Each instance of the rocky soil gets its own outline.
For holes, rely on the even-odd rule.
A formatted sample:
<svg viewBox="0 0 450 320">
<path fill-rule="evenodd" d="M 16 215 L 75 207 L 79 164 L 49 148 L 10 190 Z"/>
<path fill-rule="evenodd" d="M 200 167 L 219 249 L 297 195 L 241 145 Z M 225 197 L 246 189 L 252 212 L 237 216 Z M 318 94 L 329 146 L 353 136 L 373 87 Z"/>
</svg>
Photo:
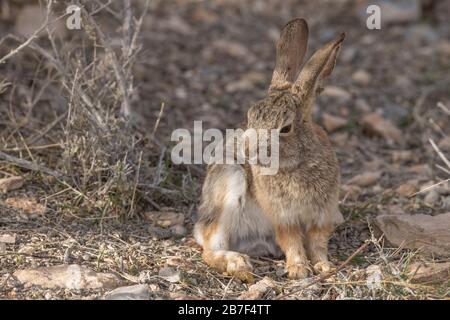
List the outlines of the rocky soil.
<svg viewBox="0 0 450 320">
<path fill-rule="evenodd" d="M 0 66 L 0 299 L 276 299 L 448 299 L 450 295 L 450 53 L 450 1 L 383 1 L 388 9 L 380 31 L 366 28 L 366 1 L 235 0 L 193 1 L 189 0 L 151 1 L 146 11 L 145 1 L 135 0 L 129 12 L 124 0 L 103 7 L 98 0 L 86 6 L 96 24 L 84 17 L 83 30 L 71 31 L 55 23 Z M 264 97 L 274 65 L 275 45 L 281 27 L 292 17 L 306 17 L 310 26 L 310 53 L 343 31 L 347 34 L 335 71 L 315 106 L 314 117 L 328 132 L 340 160 L 342 179 L 340 206 L 346 220 L 330 239 L 330 259 L 340 269 L 325 279 L 313 277 L 300 281 L 287 280 L 282 259 L 254 258 L 256 284 L 246 284 L 212 270 L 201 260 L 201 250 L 191 236 L 205 167 L 201 166 L 173 166 L 170 161 L 170 133 L 178 127 L 193 129 L 193 120 L 203 120 L 203 128 L 233 128 L 241 122 L 250 104 Z M 26 41 L 45 20 L 45 12 L 32 1 L 0 1 L 0 59 Z M 130 108 L 129 123 L 119 119 L 127 104 Z M 55 18 L 62 13 L 59 2 L 54 9 Z M 128 36 L 127 20 L 137 36 Z"/>
</svg>

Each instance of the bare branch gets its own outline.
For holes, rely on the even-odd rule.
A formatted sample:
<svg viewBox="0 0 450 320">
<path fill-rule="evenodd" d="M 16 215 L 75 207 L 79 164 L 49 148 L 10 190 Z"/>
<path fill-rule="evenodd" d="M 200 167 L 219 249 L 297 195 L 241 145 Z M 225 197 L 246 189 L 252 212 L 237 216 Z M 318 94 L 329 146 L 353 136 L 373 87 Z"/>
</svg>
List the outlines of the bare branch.
<svg viewBox="0 0 450 320">
<path fill-rule="evenodd" d="M 34 171 L 41 172 L 59 179 L 61 179 L 64 177 L 62 173 L 49 169 L 41 165 L 22 159 L 9 155 L 1 151 L 0 152 L 0 159 L 4 160 L 15 165 L 28 170 Z"/>
<path fill-rule="evenodd" d="M 47 28 L 49 22 L 52 4 L 53 4 L 53 0 L 49 0 L 47 4 L 47 11 L 46 15 L 45 20 L 42 26 L 35 31 L 28 39 L 16 48 L 10 51 L 7 55 L 0 59 L 0 64 L 3 64 L 7 60 L 31 44 L 33 40 L 37 38 L 37 37 L 43 30 Z"/>
</svg>

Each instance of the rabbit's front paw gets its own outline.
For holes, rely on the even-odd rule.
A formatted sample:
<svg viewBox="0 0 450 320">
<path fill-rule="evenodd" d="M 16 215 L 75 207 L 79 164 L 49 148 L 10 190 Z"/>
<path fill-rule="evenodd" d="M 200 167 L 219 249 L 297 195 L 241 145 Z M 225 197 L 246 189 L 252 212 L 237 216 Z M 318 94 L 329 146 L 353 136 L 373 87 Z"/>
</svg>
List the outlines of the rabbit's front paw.
<svg viewBox="0 0 450 320">
<path fill-rule="evenodd" d="M 288 274 L 288 278 L 293 279 L 303 279 L 307 277 L 309 273 L 309 271 L 306 265 L 302 264 L 297 264 L 293 265 L 288 265 L 286 268 Z"/>
<path fill-rule="evenodd" d="M 239 279 L 246 282 L 253 282 L 252 266 L 247 255 L 243 255 L 238 253 L 233 252 L 233 253 L 227 255 L 227 262 L 226 273 L 231 276 L 234 276 Z"/>
<path fill-rule="evenodd" d="M 315 264 L 314 264 L 313 268 L 315 272 L 319 274 L 323 274 L 327 273 L 331 271 L 331 266 L 329 262 L 327 261 L 320 261 Z"/>
</svg>

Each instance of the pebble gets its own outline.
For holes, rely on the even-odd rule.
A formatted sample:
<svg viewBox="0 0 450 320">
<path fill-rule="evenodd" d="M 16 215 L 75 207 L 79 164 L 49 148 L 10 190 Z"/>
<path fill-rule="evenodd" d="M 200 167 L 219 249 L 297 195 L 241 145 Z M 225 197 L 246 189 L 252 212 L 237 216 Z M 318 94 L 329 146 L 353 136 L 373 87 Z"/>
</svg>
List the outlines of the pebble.
<svg viewBox="0 0 450 320">
<path fill-rule="evenodd" d="M 366 71 L 361 69 L 362 70 L 358 70 L 352 74 L 352 79 L 355 84 L 362 86 L 368 86 L 370 83 L 371 79 L 371 75 L 367 72 Z"/>
<path fill-rule="evenodd" d="M 342 88 L 335 86 L 326 86 L 323 91 L 322 94 L 324 96 L 339 100 L 340 103 L 345 103 L 349 102 L 352 96 L 349 92 Z"/>
<path fill-rule="evenodd" d="M 439 202 L 440 198 L 440 197 L 439 193 L 435 190 L 430 190 L 426 195 L 424 199 L 425 204 L 429 205 L 430 206 L 434 206 Z"/>
<path fill-rule="evenodd" d="M 341 117 L 335 116 L 327 113 L 323 113 L 322 118 L 322 122 L 325 128 L 328 132 L 333 132 L 347 125 L 348 121 L 345 119 Z"/>
<path fill-rule="evenodd" d="M 448 196 L 444 198 L 442 202 L 442 206 L 444 210 L 450 210 L 450 196 Z"/>
<path fill-rule="evenodd" d="M 121 287 L 117 288 L 105 294 L 104 300 L 150 300 L 150 291 L 148 286 L 144 284 L 140 285 L 129 286 Z"/>
<path fill-rule="evenodd" d="M 6 193 L 10 191 L 18 189 L 22 187 L 24 183 L 24 179 L 22 177 L 18 176 L 14 176 L 12 177 L 0 179 L 0 190 L 2 193 Z"/>
<path fill-rule="evenodd" d="M 178 238 L 182 238 L 186 236 L 188 232 L 186 228 L 184 226 L 180 225 L 176 225 L 172 227 L 171 226 L 170 230 L 173 236 Z"/>
<path fill-rule="evenodd" d="M 28 287 L 35 286 L 52 289 L 59 288 L 63 288 L 79 290 L 82 289 L 97 289 L 117 287 L 120 283 L 120 281 L 115 275 L 107 273 L 97 273 L 84 266 L 76 265 L 58 265 L 56 266 L 19 270 L 14 273 L 14 277 L 18 279 L 22 284 Z"/>
<path fill-rule="evenodd" d="M 176 283 L 180 281 L 181 277 L 180 272 L 175 269 L 171 267 L 165 267 L 161 269 L 160 269 L 159 273 L 158 273 L 160 277 L 171 283 Z"/>
</svg>

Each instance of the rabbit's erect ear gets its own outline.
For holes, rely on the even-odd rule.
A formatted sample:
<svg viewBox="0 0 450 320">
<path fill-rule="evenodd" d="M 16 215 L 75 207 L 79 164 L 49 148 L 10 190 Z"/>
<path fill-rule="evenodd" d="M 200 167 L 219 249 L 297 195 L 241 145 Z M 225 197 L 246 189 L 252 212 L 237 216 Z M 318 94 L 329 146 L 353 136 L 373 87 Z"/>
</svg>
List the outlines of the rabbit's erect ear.
<svg viewBox="0 0 450 320">
<path fill-rule="evenodd" d="M 305 65 L 292 88 L 293 93 L 299 96 L 304 103 L 309 107 L 313 100 L 321 91 L 324 79 L 331 74 L 335 66 L 337 57 L 343 41 L 345 37 L 345 33 L 342 33 L 339 38 L 329 43 L 314 53 L 314 54 Z"/>
<path fill-rule="evenodd" d="M 284 27 L 281 32 L 280 38 L 277 44 L 276 60 L 276 64 L 269 90 L 269 91 L 279 89 L 290 88 L 298 73 L 307 49 L 308 35 L 308 25 L 304 19 L 294 19 L 287 23 Z"/>
</svg>

